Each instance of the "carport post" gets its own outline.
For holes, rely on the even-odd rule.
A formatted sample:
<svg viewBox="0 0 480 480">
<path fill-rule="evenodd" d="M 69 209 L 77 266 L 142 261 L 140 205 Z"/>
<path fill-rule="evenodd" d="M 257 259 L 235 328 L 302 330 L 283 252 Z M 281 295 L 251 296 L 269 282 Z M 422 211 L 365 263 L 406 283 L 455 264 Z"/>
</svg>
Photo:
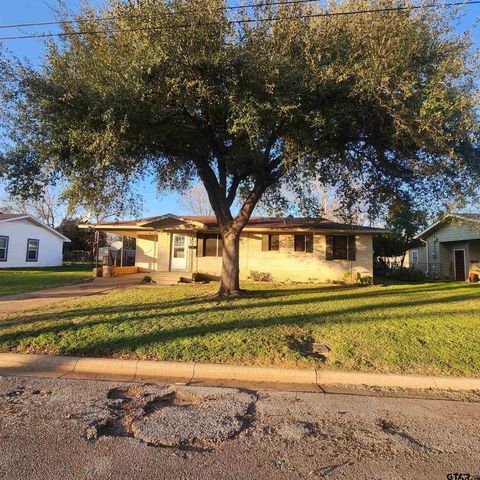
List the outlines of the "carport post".
<svg viewBox="0 0 480 480">
<path fill-rule="evenodd" d="M 123 267 L 124 248 L 124 235 L 121 236 L 122 240 L 121 257 L 121 265 L 119 266 Z"/>
<path fill-rule="evenodd" d="M 96 269 L 98 269 L 99 251 L 99 232 L 97 229 L 95 232 L 95 242 L 96 246 L 95 265 Z"/>
</svg>

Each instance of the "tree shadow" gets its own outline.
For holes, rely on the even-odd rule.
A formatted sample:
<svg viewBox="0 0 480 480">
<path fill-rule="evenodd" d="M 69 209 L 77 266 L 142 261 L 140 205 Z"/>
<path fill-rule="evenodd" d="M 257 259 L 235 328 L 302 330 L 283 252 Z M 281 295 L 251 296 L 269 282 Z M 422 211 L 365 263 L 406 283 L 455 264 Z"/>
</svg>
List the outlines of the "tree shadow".
<svg viewBox="0 0 480 480">
<path fill-rule="evenodd" d="M 213 298 L 202 295 L 157 302 L 142 303 L 137 305 L 104 305 L 97 307 L 75 308 L 61 312 L 57 312 L 53 309 L 39 314 L 25 312 L 29 316 L 0 322 L 0 332 L 13 326 L 22 326 L 37 323 L 52 321 L 52 314 L 57 319 L 65 321 L 81 317 L 110 316 L 124 314 L 131 319 L 140 319 L 145 318 L 140 313 L 156 310 L 160 318 L 172 318 L 186 315 L 194 315 L 207 312 L 205 307 L 214 308 L 214 312 L 227 312 L 237 310 L 246 311 L 251 308 L 288 307 L 316 303 L 320 304 L 349 301 L 353 299 L 360 301 L 385 296 L 391 297 L 391 291 L 366 287 L 340 286 L 317 286 L 313 287 L 289 289 L 262 289 L 251 291 L 248 297 L 234 298 Z M 443 287 L 431 286 L 395 289 L 396 296 L 413 293 L 423 295 L 437 292 L 462 290 L 466 287 L 462 284 L 457 287 Z M 380 307 L 385 308 L 427 304 L 431 303 L 432 299 L 430 295 L 425 300 L 419 301 L 393 302 L 378 304 L 359 305 L 358 309 L 366 311 Z M 470 291 L 468 294 L 454 295 L 439 299 L 435 299 L 435 303 L 447 303 L 473 299 Z M 103 321 L 97 322 L 88 322 L 84 325 L 94 325 Z M 351 291 L 353 296 L 346 296 L 344 291 Z M 247 300 L 252 300 L 252 305 L 244 305 Z M 343 313 L 335 309 L 329 313 Z M 328 311 L 322 310 L 321 314 L 328 314 Z M 311 295 L 304 298 L 305 293 Z M 131 317 L 135 313 L 139 314 L 135 317 Z M 477 295 L 480 296 L 480 288 Z"/>
<path fill-rule="evenodd" d="M 85 347 L 61 346 L 61 354 L 92 355 L 108 356 L 113 353 L 128 352 L 135 355 L 135 349 L 151 347 L 156 344 L 166 344 L 189 338 L 197 338 L 209 335 L 222 335 L 228 332 L 288 326 L 302 327 L 323 324 L 327 325 L 347 323 L 358 324 L 390 319 L 403 321 L 421 315 L 423 319 L 435 317 L 435 313 L 420 314 L 417 307 L 432 304 L 431 296 L 414 299 L 410 298 L 397 302 L 390 302 L 374 305 L 368 302 L 339 306 L 334 300 L 351 300 L 351 298 L 336 294 L 325 299 L 312 296 L 306 298 L 276 299 L 276 295 L 266 296 L 261 302 L 259 297 L 250 307 L 243 301 L 214 301 L 203 298 L 193 301 L 189 299 L 179 307 L 175 301 L 112 307 L 107 305 L 102 307 L 68 311 L 58 315 L 58 320 L 53 320 L 49 313 L 35 316 L 36 320 L 25 324 L 19 323 L 12 326 L 25 326 L 39 322 L 37 327 L 20 330 L 7 331 L 12 325 L 2 325 L 0 339 L 3 347 L 9 350 L 14 349 L 24 341 L 44 335 L 54 336 L 50 341 L 55 341 L 55 337 L 65 335 L 74 337 L 83 331 L 84 335 L 89 335 L 88 329 L 92 331 L 91 341 Z M 111 332 L 117 327 L 134 330 L 135 324 L 149 326 L 149 331 L 136 334 L 126 334 L 120 337 L 95 339 L 99 332 L 95 332 L 96 327 L 102 327 Z M 281 307 L 304 306 L 321 302 L 332 303 L 332 307 L 316 311 L 297 309 L 292 313 L 282 313 Z M 473 295 L 464 293 L 435 300 L 435 304 L 470 301 Z M 413 312 L 404 314 L 399 317 L 397 308 L 414 308 Z M 467 315 L 475 315 L 478 310 L 474 308 L 470 310 L 462 309 L 458 312 Z M 258 316 L 258 308 L 268 309 L 268 315 Z M 224 313 L 239 313 L 234 318 L 225 320 Z M 173 320 L 190 322 L 190 324 L 172 326 Z M 201 321 L 202 316 L 208 320 L 209 312 L 215 316 L 215 321 Z M 78 317 L 87 319 L 95 316 L 101 317 L 94 320 L 77 321 Z M 205 303 L 215 304 L 210 312 Z M 382 316 L 376 315 L 376 308 L 381 308 Z M 175 306 L 175 311 L 169 311 L 165 308 Z M 456 314 L 455 310 L 451 309 L 448 314 Z M 50 342 L 46 338 L 46 348 Z M 366 292 L 361 292 L 364 299 Z"/>
</svg>

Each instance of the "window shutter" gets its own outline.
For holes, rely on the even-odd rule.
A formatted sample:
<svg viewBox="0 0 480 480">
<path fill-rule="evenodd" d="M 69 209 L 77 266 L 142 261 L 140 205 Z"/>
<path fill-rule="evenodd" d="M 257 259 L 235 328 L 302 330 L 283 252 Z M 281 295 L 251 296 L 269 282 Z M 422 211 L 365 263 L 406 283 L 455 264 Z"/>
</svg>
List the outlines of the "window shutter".
<svg viewBox="0 0 480 480">
<path fill-rule="evenodd" d="M 356 239 L 355 235 L 349 235 L 348 238 L 348 260 L 353 261 L 357 260 L 356 259 Z"/>
<path fill-rule="evenodd" d="M 307 234 L 305 237 L 305 242 L 306 246 L 305 247 L 305 251 L 308 253 L 313 253 L 313 235 L 311 235 Z"/>
<path fill-rule="evenodd" d="M 202 233 L 197 233 L 197 247 L 196 256 L 199 257 L 203 257 L 204 249 L 204 234 Z"/>
<path fill-rule="evenodd" d="M 263 234 L 262 237 L 262 251 L 264 252 L 269 251 L 269 235 L 267 234 Z"/>
<path fill-rule="evenodd" d="M 334 237 L 331 235 L 327 235 L 326 238 L 326 260 L 333 260 L 333 251 Z"/>
</svg>

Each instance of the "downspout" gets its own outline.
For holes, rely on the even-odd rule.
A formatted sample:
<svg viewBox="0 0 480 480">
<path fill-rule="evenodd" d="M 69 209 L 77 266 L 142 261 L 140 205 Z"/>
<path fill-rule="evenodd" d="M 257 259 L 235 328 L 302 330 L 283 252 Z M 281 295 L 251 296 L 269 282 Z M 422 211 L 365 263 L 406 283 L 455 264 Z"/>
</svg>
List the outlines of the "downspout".
<svg viewBox="0 0 480 480">
<path fill-rule="evenodd" d="M 429 271 L 429 250 L 428 241 L 421 239 L 419 240 L 424 243 L 426 248 L 426 272 L 428 275 Z"/>
</svg>

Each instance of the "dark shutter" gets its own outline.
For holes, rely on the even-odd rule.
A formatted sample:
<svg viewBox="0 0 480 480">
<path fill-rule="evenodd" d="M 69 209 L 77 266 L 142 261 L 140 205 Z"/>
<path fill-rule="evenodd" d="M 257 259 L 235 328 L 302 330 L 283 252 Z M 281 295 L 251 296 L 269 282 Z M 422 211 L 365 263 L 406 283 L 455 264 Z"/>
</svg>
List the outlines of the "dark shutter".
<svg viewBox="0 0 480 480">
<path fill-rule="evenodd" d="M 305 236 L 305 245 L 306 243 L 305 251 L 308 253 L 313 253 L 313 235 L 311 234 Z"/>
<path fill-rule="evenodd" d="M 269 235 L 267 234 L 263 234 L 262 237 L 262 251 L 264 252 L 269 250 Z"/>
<path fill-rule="evenodd" d="M 334 237 L 331 235 L 327 235 L 326 238 L 326 260 L 333 260 L 333 255 Z"/>
<path fill-rule="evenodd" d="M 269 250 L 272 251 L 279 251 L 279 241 L 280 237 L 279 234 L 270 234 L 269 237 Z"/>
<path fill-rule="evenodd" d="M 204 255 L 204 234 L 202 233 L 197 233 L 197 257 L 203 257 Z"/>
<path fill-rule="evenodd" d="M 356 239 L 355 235 L 349 235 L 348 238 L 348 260 L 353 261 L 357 260 L 356 259 Z"/>
</svg>

